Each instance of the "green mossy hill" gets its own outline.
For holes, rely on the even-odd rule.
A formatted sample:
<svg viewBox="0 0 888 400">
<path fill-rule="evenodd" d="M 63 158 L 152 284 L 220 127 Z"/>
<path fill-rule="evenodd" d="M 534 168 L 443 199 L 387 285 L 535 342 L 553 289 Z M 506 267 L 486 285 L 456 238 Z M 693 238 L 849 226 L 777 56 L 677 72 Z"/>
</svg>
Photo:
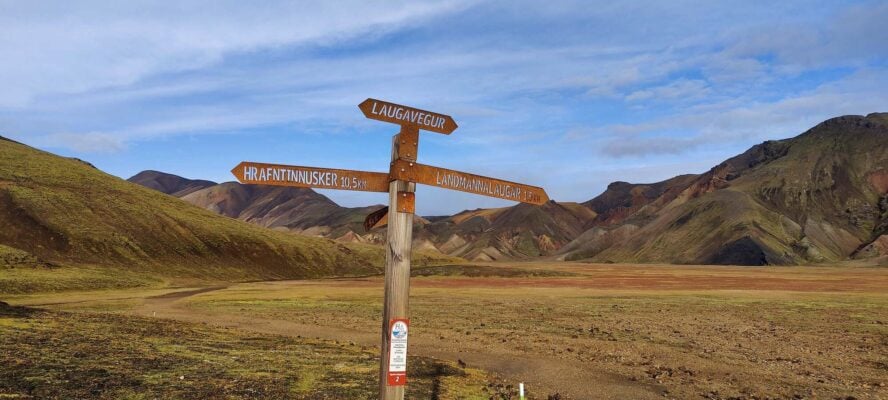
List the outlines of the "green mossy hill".
<svg viewBox="0 0 888 400">
<path fill-rule="evenodd" d="M 102 172 L 83 161 L 61 157 L 8 140 L 0 140 L 0 234 L 0 259 L 5 264 L 43 262 L 66 266 L 112 267 L 124 271 L 161 276 L 224 280 L 278 279 L 358 275 L 380 272 L 383 258 L 381 249 L 372 246 L 337 243 L 331 240 L 277 232 L 212 213 L 165 194 L 120 179 Z M 420 255 L 426 261 L 433 257 Z"/>
</svg>

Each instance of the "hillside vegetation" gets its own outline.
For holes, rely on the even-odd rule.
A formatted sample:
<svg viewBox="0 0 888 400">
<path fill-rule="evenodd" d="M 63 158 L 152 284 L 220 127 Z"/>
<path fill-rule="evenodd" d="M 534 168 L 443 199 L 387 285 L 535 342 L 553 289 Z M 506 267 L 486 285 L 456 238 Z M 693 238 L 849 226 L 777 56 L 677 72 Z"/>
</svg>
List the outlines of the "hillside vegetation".
<svg viewBox="0 0 888 400">
<path fill-rule="evenodd" d="M 137 285 L 156 278 L 192 278 L 218 280 L 247 280 L 366 275 L 381 272 L 383 256 L 380 248 L 367 245 L 338 243 L 328 239 L 277 232 L 222 216 L 191 205 L 178 199 L 111 176 L 80 160 L 63 158 L 5 139 L 0 141 L 0 237 L 0 292 L 22 290 L 18 278 L 36 274 L 48 281 L 64 276 L 71 267 L 79 267 L 86 276 L 71 281 L 87 280 L 97 271 L 113 271 L 120 276 L 133 276 L 132 283 Z M 418 261 L 429 261 L 429 256 L 420 255 Z"/>
<path fill-rule="evenodd" d="M 868 116 L 846 116 L 825 121 L 796 138 L 764 142 L 714 167 L 704 174 L 684 176 L 651 185 L 614 184 L 602 195 L 586 203 L 601 214 L 592 227 L 560 252 L 566 258 L 613 262 L 654 262 L 755 265 L 777 265 L 842 261 L 850 258 L 885 257 L 884 245 L 888 220 L 888 114 L 872 114 Z"/>
</svg>

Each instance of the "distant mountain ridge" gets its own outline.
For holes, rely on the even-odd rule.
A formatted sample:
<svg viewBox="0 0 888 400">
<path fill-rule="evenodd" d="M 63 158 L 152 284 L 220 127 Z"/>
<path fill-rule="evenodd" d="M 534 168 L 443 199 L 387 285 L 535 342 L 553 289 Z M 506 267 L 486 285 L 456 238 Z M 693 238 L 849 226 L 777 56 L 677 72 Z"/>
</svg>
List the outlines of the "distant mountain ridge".
<svg viewBox="0 0 888 400">
<path fill-rule="evenodd" d="M 221 214 L 270 228 L 311 235 L 338 238 L 360 229 L 366 215 L 381 208 L 381 205 L 353 208 L 342 207 L 326 197 L 310 189 L 301 188 L 251 185 L 244 185 L 234 182 L 227 182 L 196 191 L 181 197 L 183 200 Z"/>
<path fill-rule="evenodd" d="M 215 182 L 204 180 L 193 180 L 184 178 L 176 175 L 150 170 L 145 170 L 128 179 L 128 181 L 177 197 L 181 197 L 199 190 L 216 185 Z"/>
<path fill-rule="evenodd" d="M 795 138 L 763 142 L 701 174 L 688 174 L 649 184 L 613 182 L 603 193 L 582 204 L 550 202 L 542 206 L 520 205 L 496 209 L 482 209 L 417 220 L 413 248 L 433 250 L 478 261 L 543 257 L 604 262 L 649 262 L 706 264 L 777 265 L 839 261 L 850 258 L 888 257 L 888 113 L 831 118 Z M 180 197 L 184 200 L 219 213 L 268 227 L 350 241 L 382 243 L 383 235 L 380 229 L 367 233 L 359 226 L 364 217 L 381 206 L 348 209 L 309 189 L 250 187 L 231 182 L 207 187 Z"/>
</svg>

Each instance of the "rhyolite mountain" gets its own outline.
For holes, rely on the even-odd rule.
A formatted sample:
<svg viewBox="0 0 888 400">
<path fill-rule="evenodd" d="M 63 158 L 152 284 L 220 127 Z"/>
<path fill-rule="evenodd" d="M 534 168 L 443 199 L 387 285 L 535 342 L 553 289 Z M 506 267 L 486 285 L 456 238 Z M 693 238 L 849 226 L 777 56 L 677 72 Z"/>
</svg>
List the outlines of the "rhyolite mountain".
<svg viewBox="0 0 888 400">
<path fill-rule="evenodd" d="M 216 185 L 215 182 L 204 180 L 193 180 L 184 178 L 176 175 L 150 170 L 146 170 L 128 179 L 128 181 L 177 197 L 181 197 L 199 190 Z"/>
<path fill-rule="evenodd" d="M 540 207 L 524 204 L 513 207 L 468 211 L 452 216 L 441 217 L 415 218 L 414 229 L 414 249 L 435 251 L 454 256 L 480 261 L 529 258 L 551 254 L 584 231 L 586 226 L 597 214 L 580 204 L 550 202 Z M 322 236 L 340 241 L 381 244 L 384 240 L 384 227 L 365 232 L 363 227 L 364 217 L 384 206 L 379 205 L 353 208 L 340 206 L 328 198 L 310 189 L 261 185 L 243 185 L 236 182 L 226 182 L 183 195 L 181 199 L 211 211 L 269 228 L 301 234 Z"/>
<path fill-rule="evenodd" d="M 226 182 L 181 196 L 183 200 L 226 216 L 239 219 L 270 228 L 304 234 L 347 239 L 347 241 L 364 241 L 362 236 L 354 234 L 360 232 L 365 216 L 382 207 L 381 205 L 352 208 L 342 207 L 326 197 L 310 189 L 300 188 L 257 185 L 244 185 L 234 182 Z"/>
<path fill-rule="evenodd" d="M 429 218 L 430 223 L 414 227 L 414 248 L 436 249 L 444 253 L 476 261 L 487 261 L 503 259 L 519 259 L 544 256 L 552 254 L 582 233 L 584 229 L 597 216 L 594 211 L 577 203 L 562 203 L 550 201 L 542 205 L 519 204 L 511 207 L 465 211 L 449 217 Z"/>
<path fill-rule="evenodd" d="M 832 118 L 794 138 L 763 142 L 701 174 L 689 174 L 650 184 L 611 183 L 602 194 L 582 204 L 550 202 L 542 206 L 520 204 L 512 207 L 465 211 L 455 215 L 419 219 L 415 227 L 414 248 L 434 250 L 472 260 L 521 259 L 543 256 L 603 262 L 628 262 L 763 265 L 783 265 L 839 261 L 854 258 L 888 257 L 888 126 L 886 114 Z M 382 242 L 382 230 L 364 233 L 358 222 L 378 207 L 344 208 L 309 189 L 253 187 L 227 183 L 206 188 L 181 197 L 185 200 L 220 213 L 265 226 L 353 241 Z"/>
<path fill-rule="evenodd" d="M 562 258 L 612 262 L 656 262 L 709 264 L 778 265 L 842 261 L 850 257 L 884 257 L 888 222 L 888 113 L 863 116 L 846 116 L 827 120 L 795 138 L 761 143 L 699 175 L 688 175 L 649 185 L 612 184 L 606 192 L 585 204 L 598 212 L 599 216 L 589 229 L 558 252 Z"/>
<path fill-rule="evenodd" d="M 67 276 L 66 266 L 84 271 L 81 279 L 88 281 L 92 272 L 108 275 L 103 271 L 138 272 L 153 276 L 188 279 L 233 280 L 274 279 L 360 275 L 380 272 L 383 264 L 383 250 L 376 246 L 337 242 L 329 239 L 278 232 L 225 217 L 164 194 L 107 174 L 80 160 L 61 157 L 0 137 L 0 273 L 0 290 L 27 291 L 20 287 L 8 287 L 18 274 L 28 274 L 27 268 L 49 268 L 60 276 Z M 156 174 L 167 189 L 179 194 L 192 184 L 181 185 L 166 177 Z"/>
</svg>

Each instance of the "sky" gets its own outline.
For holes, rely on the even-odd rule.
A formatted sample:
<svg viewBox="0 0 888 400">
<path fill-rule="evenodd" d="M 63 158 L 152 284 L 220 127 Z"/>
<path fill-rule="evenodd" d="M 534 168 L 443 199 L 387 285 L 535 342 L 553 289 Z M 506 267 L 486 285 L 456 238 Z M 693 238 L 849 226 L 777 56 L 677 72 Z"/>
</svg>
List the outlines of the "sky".
<svg viewBox="0 0 888 400">
<path fill-rule="evenodd" d="M 452 135 L 421 132 L 419 162 L 543 187 L 554 200 L 583 202 L 595 197 L 612 181 L 655 182 L 684 173 L 700 173 L 762 141 L 795 136 L 832 116 L 888 112 L 888 1 L 745 1 L 741 2 L 657 1 L 324 1 L 88 2 L 0 1 L 0 135 L 64 156 L 81 158 L 123 179 L 147 169 L 220 182 L 234 180 L 229 171 L 242 160 L 387 172 L 392 137 L 398 126 L 365 118 L 356 105 L 370 97 L 451 115 L 460 126 Z M 422 186 L 417 191 L 417 212 L 422 215 L 444 215 L 467 209 L 508 206 L 508 201 Z M 387 194 L 324 190 L 324 194 L 345 207 L 386 203 Z"/>
</svg>

